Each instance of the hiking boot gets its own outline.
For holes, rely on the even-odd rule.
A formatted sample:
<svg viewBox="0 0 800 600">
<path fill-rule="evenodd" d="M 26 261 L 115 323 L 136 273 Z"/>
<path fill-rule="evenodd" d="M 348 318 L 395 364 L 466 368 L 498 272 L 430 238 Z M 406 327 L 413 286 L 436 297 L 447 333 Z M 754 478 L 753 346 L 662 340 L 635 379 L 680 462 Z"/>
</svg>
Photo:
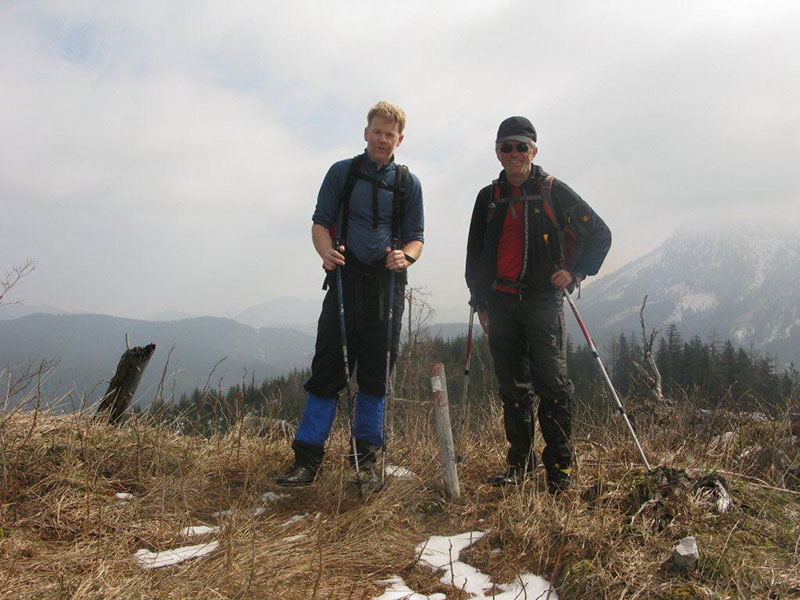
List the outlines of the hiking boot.
<svg viewBox="0 0 800 600">
<path fill-rule="evenodd" d="M 548 492 L 555 495 L 565 491 L 571 486 L 571 468 L 553 468 L 547 471 L 547 486 Z"/>
<path fill-rule="evenodd" d="M 522 466 L 517 466 L 511 465 L 506 472 L 496 475 L 490 479 L 490 484 L 494 486 L 516 485 L 520 485 L 527 479 L 532 479 L 534 475 L 533 469 L 526 469 Z"/>
<path fill-rule="evenodd" d="M 276 479 L 277 485 L 284 487 L 302 487 L 310 485 L 313 483 L 317 473 L 309 467 L 302 465 L 294 465 L 290 470 Z"/>
</svg>

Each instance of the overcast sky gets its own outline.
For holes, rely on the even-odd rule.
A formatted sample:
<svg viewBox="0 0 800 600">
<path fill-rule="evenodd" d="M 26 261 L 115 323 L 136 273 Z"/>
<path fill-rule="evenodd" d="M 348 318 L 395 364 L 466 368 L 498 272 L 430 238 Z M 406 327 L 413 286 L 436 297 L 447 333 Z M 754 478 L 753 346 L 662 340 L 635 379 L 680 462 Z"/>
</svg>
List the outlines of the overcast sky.
<svg viewBox="0 0 800 600">
<path fill-rule="evenodd" d="M 406 137 L 396 156 L 422 180 L 426 213 L 424 257 L 410 271 L 411 285 L 427 287 L 443 321 L 467 312 L 463 269 L 467 227 L 476 192 L 500 172 L 492 146 L 498 122 L 514 113 L 529 116 L 539 132 L 539 164 L 581 194 L 610 225 L 615 241 L 602 272 L 608 273 L 657 246 L 680 224 L 757 216 L 800 225 L 800 198 L 797 172 L 800 145 L 800 2 L 672 1 L 420 1 L 385 3 L 353 1 L 167 2 L 1 2 L 0 15 L 0 270 L 33 258 L 40 266 L 8 299 L 145 319 L 164 309 L 221 316 L 279 296 L 322 299 L 320 261 L 310 242 L 310 220 L 321 180 L 331 162 L 362 152 L 366 110 L 381 98 L 397 103 L 407 111 Z"/>
</svg>

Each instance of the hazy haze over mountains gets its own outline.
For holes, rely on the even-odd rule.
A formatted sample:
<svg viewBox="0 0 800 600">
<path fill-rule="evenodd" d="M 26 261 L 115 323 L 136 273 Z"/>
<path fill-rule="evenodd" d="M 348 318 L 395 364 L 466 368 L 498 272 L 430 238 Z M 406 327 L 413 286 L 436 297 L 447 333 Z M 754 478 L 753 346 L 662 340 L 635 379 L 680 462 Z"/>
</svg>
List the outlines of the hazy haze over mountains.
<svg viewBox="0 0 800 600">
<path fill-rule="evenodd" d="M 78 397 L 86 392 L 88 402 L 94 402 L 104 392 L 125 347 L 125 335 L 130 335 L 131 345 L 157 344 L 157 349 L 145 372 L 136 397 L 147 404 L 155 395 L 170 349 L 174 345 L 169 364 L 164 394 L 167 399 L 174 388 L 176 395 L 203 387 L 207 381 L 213 390 L 221 384 L 223 390 L 245 379 L 248 384 L 253 376 L 256 382 L 285 373 L 296 367 L 305 367 L 310 364 L 314 341 L 312 336 L 296 330 L 272 328 L 252 328 L 229 319 L 205 317 L 177 321 L 157 322 L 118 318 L 105 315 L 56 315 L 36 314 L 13 320 L 0 321 L 0 365 L 10 365 L 15 367 L 44 358 L 58 358 L 60 362 L 56 372 L 46 383 L 44 389 L 47 394 L 64 394 L 74 387 Z"/>
<path fill-rule="evenodd" d="M 695 333 L 706 339 L 714 332 L 719 340 L 729 339 L 736 344 L 778 357 L 780 363 L 800 362 L 800 234 L 783 226 L 716 226 L 712 224 L 701 230 L 700 226 L 680 230 L 651 252 L 587 287 L 578 305 L 593 335 L 600 340 L 623 332 L 640 331 L 639 312 L 645 294 L 649 295 L 646 312 L 647 326 L 663 328 L 670 323 L 676 323 L 685 340 Z"/>
</svg>

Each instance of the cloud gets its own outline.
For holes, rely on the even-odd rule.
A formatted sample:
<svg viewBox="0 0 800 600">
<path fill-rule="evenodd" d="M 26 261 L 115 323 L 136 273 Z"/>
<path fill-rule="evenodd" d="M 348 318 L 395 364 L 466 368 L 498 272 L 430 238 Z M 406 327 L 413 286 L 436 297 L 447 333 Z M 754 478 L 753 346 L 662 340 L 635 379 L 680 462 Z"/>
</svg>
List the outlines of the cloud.
<svg viewBox="0 0 800 600">
<path fill-rule="evenodd" d="M 319 262 L 310 245 L 310 217 L 321 178 L 332 161 L 360 152 L 366 109 L 380 98 L 400 103 L 409 115 L 406 139 L 397 156 L 422 178 L 426 204 L 426 246 L 423 260 L 413 267 L 412 284 L 428 286 L 435 304 L 462 306 L 465 296 L 462 276 L 466 230 L 475 194 L 500 171 L 491 147 L 497 123 L 508 114 L 530 115 L 540 133 L 540 164 L 582 194 L 611 225 L 616 237 L 606 271 L 649 250 L 682 221 L 769 212 L 787 219 L 800 217 L 796 176 L 800 119 L 797 27 L 800 13 L 796 3 L 748 2 L 642 3 L 408 2 L 384 15 L 368 2 L 318 3 L 25 3 L 0 7 L 0 49 L 2 53 L 0 131 L 5 143 L 0 179 L 0 247 L 7 263 L 31 256 L 42 265 L 24 289 L 31 302 L 136 316 L 174 308 L 196 313 L 222 313 L 282 295 L 318 296 Z"/>
</svg>

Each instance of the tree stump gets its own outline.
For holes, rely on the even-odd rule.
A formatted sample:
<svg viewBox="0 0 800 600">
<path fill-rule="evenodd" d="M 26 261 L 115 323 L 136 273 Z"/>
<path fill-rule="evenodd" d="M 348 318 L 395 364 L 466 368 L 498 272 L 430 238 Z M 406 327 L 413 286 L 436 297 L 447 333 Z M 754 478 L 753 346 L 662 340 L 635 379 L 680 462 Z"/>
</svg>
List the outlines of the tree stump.
<svg viewBox="0 0 800 600">
<path fill-rule="evenodd" d="M 111 423 L 118 423 L 133 399 L 134 394 L 140 382 L 143 373 L 157 346 L 152 343 L 146 346 L 130 348 L 125 351 L 121 357 L 114 375 L 96 413 L 96 419 L 101 420 L 107 419 Z"/>
</svg>

